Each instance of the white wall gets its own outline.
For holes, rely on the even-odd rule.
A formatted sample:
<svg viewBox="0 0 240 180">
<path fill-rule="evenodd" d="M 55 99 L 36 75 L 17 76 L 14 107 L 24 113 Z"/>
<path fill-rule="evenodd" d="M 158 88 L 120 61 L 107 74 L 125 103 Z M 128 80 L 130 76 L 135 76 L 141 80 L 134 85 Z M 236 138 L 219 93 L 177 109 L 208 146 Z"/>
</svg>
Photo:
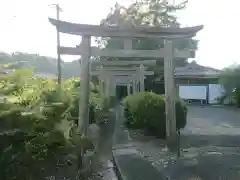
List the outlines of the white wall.
<svg viewBox="0 0 240 180">
<path fill-rule="evenodd" d="M 179 97 L 182 99 L 189 99 L 206 100 L 207 98 L 207 88 L 206 86 L 202 86 L 198 85 L 199 86 L 189 85 L 180 85 L 179 88 Z"/>
</svg>

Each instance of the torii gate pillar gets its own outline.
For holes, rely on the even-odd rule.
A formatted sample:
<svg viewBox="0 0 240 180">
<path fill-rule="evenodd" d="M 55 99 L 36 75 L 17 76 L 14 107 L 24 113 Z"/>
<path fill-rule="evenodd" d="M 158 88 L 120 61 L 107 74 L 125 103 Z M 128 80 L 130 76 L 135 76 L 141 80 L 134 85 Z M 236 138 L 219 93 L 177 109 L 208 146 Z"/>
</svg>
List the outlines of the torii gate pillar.
<svg viewBox="0 0 240 180">
<path fill-rule="evenodd" d="M 91 53 L 91 37 L 89 36 L 82 36 L 82 43 L 81 41 L 82 46 L 84 49 L 82 56 L 81 75 L 81 83 L 80 81 L 81 87 L 80 97 L 79 110 L 78 128 L 78 132 L 79 131 L 85 135 L 87 134 L 87 130 L 89 125 L 89 111 L 88 107 L 89 101 L 89 95 L 90 87 L 89 89 L 90 72 L 90 68 L 89 61 Z"/>
<path fill-rule="evenodd" d="M 164 66 L 165 89 L 165 102 L 166 108 L 165 106 L 166 116 L 166 133 L 167 141 L 169 149 L 177 152 L 178 147 L 177 146 L 178 142 L 177 144 L 178 137 L 177 139 L 176 124 L 176 116 L 175 111 L 176 95 L 174 78 L 173 55 L 173 50 L 172 41 L 168 40 L 165 40 L 164 49 L 165 49 Z"/>
<path fill-rule="evenodd" d="M 137 91 L 136 79 L 135 81 L 134 79 L 132 85 L 133 89 L 133 93 L 136 93 Z"/>
<path fill-rule="evenodd" d="M 140 77 L 140 92 L 141 92 L 145 91 L 144 78 L 144 76 L 142 72 L 144 72 L 144 71 L 143 67 L 144 69 L 143 65 L 140 65 L 140 74 L 141 72 Z"/>
<path fill-rule="evenodd" d="M 110 93 L 111 96 L 116 96 L 116 85 L 117 87 L 116 81 L 115 83 L 112 79 L 111 81 L 111 85 L 110 83 L 111 91 L 110 90 L 111 95 Z"/>
<path fill-rule="evenodd" d="M 104 84 L 102 80 L 100 78 L 99 83 L 100 88 L 99 86 L 100 96 L 103 97 L 104 95 Z"/>
<path fill-rule="evenodd" d="M 131 84 L 128 84 L 127 87 L 127 91 L 129 96 L 131 93 Z"/>
</svg>

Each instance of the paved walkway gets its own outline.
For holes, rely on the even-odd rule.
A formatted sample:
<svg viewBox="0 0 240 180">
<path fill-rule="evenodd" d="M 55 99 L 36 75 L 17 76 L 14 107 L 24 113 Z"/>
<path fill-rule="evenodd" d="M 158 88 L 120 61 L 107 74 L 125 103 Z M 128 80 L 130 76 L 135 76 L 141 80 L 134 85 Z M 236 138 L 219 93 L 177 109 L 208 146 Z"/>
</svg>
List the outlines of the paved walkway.
<svg viewBox="0 0 240 180">
<path fill-rule="evenodd" d="M 126 128 L 125 128 L 123 124 L 124 122 L 123 111 L 122 107 L 118 106 L 116 108 L 116 120 L 114 138 L 113 151 L 114 161 L 117 168 L 119 177 L 123 178 L 125 180 L 159 180 L 164 179 L 164 177 L 161 172 L 158 171 L 155 167 L 151 165 L 151 163 L 142 156 L 139 153 L 136 146 L 130 137 L 128 132 Z"/>
<path fill-rule="evenodd" d="M 120 170 L 121 174 L 122 175 L 124 180 L 163 180 L 164 178 L 164 176 L 155 168 L 147 161 L 140 156 L 136 153 L 132 154 L 130 154 L 116 155 L 115 158 L 116 163 L 119 168 L 120 166 Z"/>
<path fill-rule="evenodd" d="M 115 109 L 115 119 L 116 117 L 115 129 L 113 139 L 113 148 L 119 147 L 122 146 L 122 147 L 127 145 L 130 144 L 131 144 L 131 139 L 129 135 L 128 131 L 124 125 L 123 109 L 122 107 L 118 105 Z"/>
<path fill-rule="evenodd" d="M 109 121 L 105 124 L 101 125 L 100 130 L 100 141 L 99 156 L 99 160 L 101 165 L 100 170 L 101 178 L 98 179 L 101 180 L 99 179 L 109 180 L 117 180 L 117 179 L 112 161 L 113 160 L 112 155 L 113 138 L 113 134 L 115 129 L 115 124 L 116 120 L 115 115 L 115 111 L 112 111 L 111 117 L 110 117 Z"/>
</svg>

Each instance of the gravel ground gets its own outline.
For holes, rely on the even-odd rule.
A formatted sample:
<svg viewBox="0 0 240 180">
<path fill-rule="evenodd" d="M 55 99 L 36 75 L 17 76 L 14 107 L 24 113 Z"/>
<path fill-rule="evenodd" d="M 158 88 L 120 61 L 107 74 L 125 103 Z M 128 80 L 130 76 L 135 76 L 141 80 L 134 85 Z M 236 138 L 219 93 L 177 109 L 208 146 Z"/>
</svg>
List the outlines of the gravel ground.
<svg viewBox="0 0 240 180">
<path fill-rule="evenodd" d="M 164 173 L 167 178 L 174 180 L 240 180 L 240 110 L 226 107 L 212 107 L 208 106 L 202 107 L 193 106 L 188 108 L 188 125 L 181 133 L 181 146 L 182 150 L 180 159 L 176 160 L 176 156 L 165 151 L 164 146 L 164 141 L 155 139 L 151 137 L 142 142 L 135 143 L 140 154 L 150 161 L 156 168 Z"/>
</svg>

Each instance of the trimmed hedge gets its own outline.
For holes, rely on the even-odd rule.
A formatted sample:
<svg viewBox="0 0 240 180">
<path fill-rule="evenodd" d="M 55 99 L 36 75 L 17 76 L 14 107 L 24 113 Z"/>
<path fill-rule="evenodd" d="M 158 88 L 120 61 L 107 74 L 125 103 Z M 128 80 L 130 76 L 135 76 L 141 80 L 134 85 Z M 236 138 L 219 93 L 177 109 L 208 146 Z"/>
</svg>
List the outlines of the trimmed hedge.
<svg viewBox="0 0 240 180">
<path fill-rule="evenodd" d="M 124 115 L 126 119 L 126 124 L 129 128 L 142 129 L 146 130 L 152 134 L 161 138 L 165 138 L 166 136 L 166 131 L 165 108 L 165 104 L 164 97 L 155 93 L 151 92 L 139 92 L 141 93 L 136 93 L 127 97 L 124 102 Z M 187 109 L 185 105 L 180 100 L 176 102 L 176 113 L 177 129 L 184 128 L 186 125 L 187 113 Z"/>
</svg>

